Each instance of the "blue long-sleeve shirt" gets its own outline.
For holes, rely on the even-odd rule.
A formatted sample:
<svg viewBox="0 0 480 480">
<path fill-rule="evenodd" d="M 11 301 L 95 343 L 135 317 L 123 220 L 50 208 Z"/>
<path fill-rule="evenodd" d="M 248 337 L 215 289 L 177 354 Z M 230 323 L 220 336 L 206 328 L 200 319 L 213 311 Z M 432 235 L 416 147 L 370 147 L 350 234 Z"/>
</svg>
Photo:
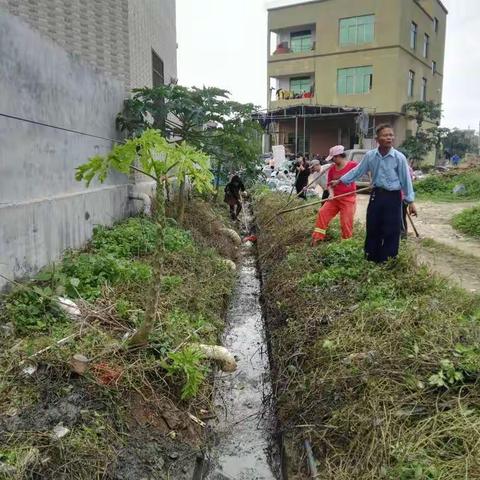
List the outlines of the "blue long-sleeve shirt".
<svg viewBox="0 0 480 480">
<path fill-rule="evenodd" d="M 409 203 L 413 202 L 415 197 L 412 182 L 406 157 L 400 152 L 393 148 L 383 157 L 377 148 L 366 153 L 361 163 L 355 168 L 340 178 L 341 182 L 347 185 L 353 182 L 367 173 L 371 173 L 373 185 L 390 191 L 402 190 L 405 196 L 405 200 Z"/>
</svg>

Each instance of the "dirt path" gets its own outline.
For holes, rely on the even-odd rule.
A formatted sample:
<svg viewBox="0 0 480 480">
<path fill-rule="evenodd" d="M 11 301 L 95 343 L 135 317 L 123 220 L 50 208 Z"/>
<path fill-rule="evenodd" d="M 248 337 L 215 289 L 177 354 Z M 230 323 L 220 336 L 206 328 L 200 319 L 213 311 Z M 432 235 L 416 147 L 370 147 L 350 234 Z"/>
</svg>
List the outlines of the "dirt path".
<svg viewBox="0 0 480 480">
<path fill-rule="evenodd" d="M 430 239 L 435 242 L 416 242 L 412 243 L 416 248 L 419 261 L 430 266 L 433 270 L 459 284 L 468 291 L 480 292 L 480 241 L 469 238 L 459 233 L 453 229 L 450 223 L 453 216 L 466 208 L 470 208 L 479 204 L 470 202 L 452 203 L 439 203 L 428 201 L 420 201 L 416 203 L 419 214 L 414 221 L 422 239 Z M 356 218 L 364 224 L 369 195 L 359 195 L 358 200 Z"/>
</svg>

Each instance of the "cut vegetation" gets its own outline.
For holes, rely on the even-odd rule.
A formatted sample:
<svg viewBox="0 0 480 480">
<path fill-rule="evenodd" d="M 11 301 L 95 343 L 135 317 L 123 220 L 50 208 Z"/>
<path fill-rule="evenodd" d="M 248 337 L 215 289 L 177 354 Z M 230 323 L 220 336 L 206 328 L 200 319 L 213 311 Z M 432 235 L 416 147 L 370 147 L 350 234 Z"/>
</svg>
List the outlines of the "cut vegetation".
<svg viewBox="0 0 480 480">
<path fill-rule="evenodd" d="M 415 182 L 415 190 L 420 199 L 426 199 L 444 201 L 473 200 L 480 199 L 480 168 L 472 168 L 467 170 L 453 170 L 443 173 L 432 174 L 423 180 Z"/>
<path fill-rule="evenodd" d="M 451 480 L 480 478 L 480 455 L 478 447 L 480 423 L 480 347 L 480 298 L 450 285 L 424 267 L 418 267 L 406 242 L 397 261 L 381 265 L 366 262 L 363 257 L 363 239 L 359 236 L 344 242 L 327 242 L 314 249 L 308 245 L 316 210 L 308 209 L 285 216 L 280 223 L 266 223 L 285 200 L 282 196 L 260 191 L 257 195 L 258 246 L 264 278 L 264 293 L 271 344 L 274 378 L 274 390 L 291 479 L 309 478 L 303 440 L 311 440 L 321 479 L 350 480 L 384 479 L 395 480 L 426 479 Z M 335 226 L 330 233 L 336 241 L 339 232 Z"/>
<path fill-rule="evenodd" d="M 86 251 L 68 253 L 61 262 L 41 272 L 33 281 L 16 286 L 5 296 L 0 315 L 2 334 L 0 354 L 0 478 L 11 479 L 82 480 L 105 479 L 116 480 L 139 479 L 192 478 L 196 455 L 204 439 L 201 418 L 211 413 L 211 365 L 195 344 L 217 344 L 223 328 L 223 316 L 233 284 L 234 275 L 229 260 L 235 260 L 236 246 L 222 232 L 226 225 L 206 202 L 197 200 L 185 214 L 184 229 L 171 221 L 164 229 L 164 252 L 161 276 L 155 276 L 151 263 L 157 243 L 158 226 L 146 218 L 132 218 L 112 228 L 97 228 Z M 159 282 L 161 295 L 155 309 L 158 319 L 147 346 L 135 349 L 127 348 L 126 339 L 143 323 L 151 282 Z M 82 315 L 74 321 L 59 307 L 58 296 L 68 297 L 78 304 Z M 86 362 L 85 373 L 78 373 Z"/>
</svg>

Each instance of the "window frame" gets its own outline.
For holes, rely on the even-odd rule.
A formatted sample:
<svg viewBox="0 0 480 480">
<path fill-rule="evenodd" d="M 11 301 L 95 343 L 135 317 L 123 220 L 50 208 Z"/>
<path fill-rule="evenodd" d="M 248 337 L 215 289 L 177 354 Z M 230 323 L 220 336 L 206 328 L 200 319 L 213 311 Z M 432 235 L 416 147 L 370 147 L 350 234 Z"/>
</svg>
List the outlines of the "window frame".
<svg viewBox="0 0 480 480">
<path fill-rule="evenodd" d="M 437 62 L 433 60 L 432 61 L 432 75 L 436 75 L 434 74 L 437 73 Z"/>
<path fill-rule="evenodd" d="M 435 33 L 438 33 L 439 27 L 439 22 L 440 22 L 438 18 L 436 17 L 434 17 L 433 22 L 433 29 Z"/>
<path fill-rule="evenodd" d="M 311 90 L 313 86 L 313 81 L 311 76 L 307 77 L 308 76 L 304 76 L 300 77 L 291 77 L 289 80 L 289 91 L 295 94 L 300 94 L 303 92 L 301 91 L 307 92 L 311 92 Z M 308 88 L 303 90 L 299 90 L 299 91 L 293 89 L 292 85 L 292 81 L 305 81 L 305 83 L 308 79 Z"/>
<path fill-rule="evenodd" d="M 337 69 L 337 95 L 366 95 L 372 92 L 373 88 L 373 65 L 365 65 L 363 66 L 349 67 Z M 366 86 L 368 81 L 368 86 Z"/>
<path fill-rule="evenodd" d="M 424 38 L 423 53 L 423 57 L 428 59 L 430 47 L 430 36 L 426 33 L 424 33 Z"/>
<path fill-rule="evenodd" d="M 410 28 L 410 48 L 415 51 L 417 46 L 418 30 L 418 26 L 415 22 L 411 21 Z"/>
<path fill-rule="evenodd" d="M 339 28 L 338 39 L 340 47 L 357 46 L 372 43 L 375 41 L 375 14 L 368 14 L 364 15 L 343 18 L 339 19 Z M 359 41 L 360 35 L 360 31 L 363 27 L 363 41 Z M 345 30 L 348 30 L 347 40 L 344 40 L 344 36 L 343 34 Z M 351 34 L 349 29 L 353 29 L 353 34 L 354 40 L 350 41 Z M 367 26 L 371 26 L 371 31 L 368 32 L 368 40 L 367 37 Z M 371 19 L 371 21 L 360 22 L 364 19 Z M 354 24 L 348 24 L 349 21 L 354 21 Z"/>
<path fill-rule="evenodd" d="M 413 98 L 414 97 L 415 77 L 415 71 L 411 70 L 409 70 L 408 80 L 407 93 L 407 94 L 409 98 Z"/>
<path fill-rule="evenodd" d="M 151 48 L 152 68 L 152 85 L 154 89 L 156 86 L 165 85 L 165 74 L 164 63 L 161 57 Z M 160 82 L 158 84 L 157 78 Z"/>
<path fill-rule="evenodd" d="M 420 100 L 424 102 L 428 101 L 427 100 L 427 84 L 428 86 L 427 79 L 424 77 L 422 77 L 421 92 Z"/>
<path fill-rule="evenodd" d="M 290 32 L 290 50 L 294 53 L 301 53 L 311 51 L 313 48 L 313 33 L 311 29 L 310 30 L 306 30 L 295 32 Z M 293 41 L 295 37 L 302 40 L 302 48 L 297 50 L 293 48 Z M 303 40 L 307 39 L 308 43 L 303 47 Z"/>
</svg>

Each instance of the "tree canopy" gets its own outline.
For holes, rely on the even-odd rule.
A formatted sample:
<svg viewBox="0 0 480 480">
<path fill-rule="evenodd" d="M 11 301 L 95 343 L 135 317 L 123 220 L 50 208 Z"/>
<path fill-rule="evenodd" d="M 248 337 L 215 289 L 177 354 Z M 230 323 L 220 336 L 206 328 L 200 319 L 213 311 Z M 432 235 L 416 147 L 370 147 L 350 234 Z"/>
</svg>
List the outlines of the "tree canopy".
<svg viewBox="0 0 480 480">
<path fill-rule="evenodd" d="M 117 125 L 119 129 L 134 137 L 140 135 L 148 128 L 158 129 L 169 141 L 178 142 L 185 141 L 213 158 L 226 170 L 237 170 L 242 168 L 248 171 L 254 171 L 261 151 L 261 128 L 251 115 L 258 109 L 252 104 L 244 104 L 230 100 L 228 91 L 213 87 L 192 88 L 171 84 L 152 88 L 134 89 L 132 98 L 126 100 L 123 111 L 117 117 Z"/>
</svg>

